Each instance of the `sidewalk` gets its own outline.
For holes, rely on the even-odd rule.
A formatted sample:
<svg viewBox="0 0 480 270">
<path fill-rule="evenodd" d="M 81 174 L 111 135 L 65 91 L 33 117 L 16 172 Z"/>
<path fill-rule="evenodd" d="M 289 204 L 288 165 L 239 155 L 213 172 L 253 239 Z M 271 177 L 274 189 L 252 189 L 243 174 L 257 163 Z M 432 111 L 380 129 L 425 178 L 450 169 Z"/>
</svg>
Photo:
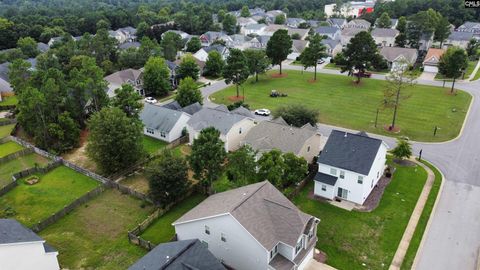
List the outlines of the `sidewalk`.
<svg viewBox="0 0 480 270">
<path fill-rule="evenodd" d="M 435 176 L 432 170 L 423 164 L 415 160 L 415 162 L 426 170 L 428 175 L 426 182 L 421 193 L 410 219 L 406 229 L 389 268 L 389 270 L 399 270 L 403 262 L 406 253 L 414 233 L 419 220 L 424 208 L 435 179 Z"/>
</svg>

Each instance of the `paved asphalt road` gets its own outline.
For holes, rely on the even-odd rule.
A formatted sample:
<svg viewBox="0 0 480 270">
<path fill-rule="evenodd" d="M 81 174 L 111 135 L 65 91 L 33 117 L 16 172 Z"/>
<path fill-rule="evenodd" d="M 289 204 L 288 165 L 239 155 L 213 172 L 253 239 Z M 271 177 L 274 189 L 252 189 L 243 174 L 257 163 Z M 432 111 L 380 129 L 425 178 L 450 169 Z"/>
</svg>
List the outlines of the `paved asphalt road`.
<svg viewBox="0 0 480 270">
<path fill-rule="evenodd" d="M 456 88 L 469 92 L 474 98 L 463 132 L 459 138 L 446 143 L 413 143 L 413 150 L 416 155 L 423 149 L 423 157 L 437 166 L 445 176 L 445 180 L 436 211 L 432 217 L 430 229 L 426 232 L 424 245 L 420 252 L 416 269 L 423 270 L 448 270 L 452 269 L 471 270 L 476 269 L 480 246 L 480 93 L 480 81 L 473 82 L 457 83 Z M 203 89 L 206 106 L 216 106 L 213 102 L 207 99 L 209 95 L 226 87 L 225 82 L 219 82 Z M 319 129 L 323 134 L 328 136 L 333 128 L 343 130 L 342 128 L 320 124 Z M 371 134 L 371 136 L 381 138 L 391 147 L 395 147 L 395 139 L 388 137 Z M 419 81 L 416 83 L 441 86 L 443 82 Z M 283 69 L 302 70 L 301 66 L 285 65 Z M 322 69 L 318 72 L 332 74 L 340 74 L 335 70 Z M 385 76 L 373 74 L 373 78 L 383 80 Z"/>
</svg>

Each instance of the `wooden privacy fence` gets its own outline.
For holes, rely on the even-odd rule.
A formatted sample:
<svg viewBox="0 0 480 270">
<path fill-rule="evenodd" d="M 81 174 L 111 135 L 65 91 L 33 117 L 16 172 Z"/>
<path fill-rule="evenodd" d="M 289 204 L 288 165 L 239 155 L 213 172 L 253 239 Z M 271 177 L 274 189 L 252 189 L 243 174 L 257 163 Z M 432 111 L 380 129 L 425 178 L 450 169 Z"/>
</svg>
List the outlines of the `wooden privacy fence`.
<svg viewBox="0 0 480 270">
<path fill-rule="evenodd" d="M 153 204 L 153 202 L 149 196 L 145 194 L 139 192 L 126 186 L 125 186 L 113 181 L 109 181 L 105 184 L 109 187 L 114 188 L 118 190 L 122 193 L 124 194 L 128 194 L 139 199 L 149 203 Z"/>
<path fill-rule="evenodd" d="M 34 153 L 33 149 L 29 148 L 26 148 L 21 150 L 5 156 L 1 158 L 0 159 L 0 165 L 5 164 L 5 163 L 18 158 L 19 157 L 29 154 Z"/>
<path fill-rule="evenodd" d="M 77 207 L 82 204 L 89 201 L 104 191 L 105 187 L 101 185 L 85 194 L 60 210 L 49 217 L 32 226 L 32 230 L 37 233 L 54 223 L 65 216 L 72 211 Z"/>
</svg>

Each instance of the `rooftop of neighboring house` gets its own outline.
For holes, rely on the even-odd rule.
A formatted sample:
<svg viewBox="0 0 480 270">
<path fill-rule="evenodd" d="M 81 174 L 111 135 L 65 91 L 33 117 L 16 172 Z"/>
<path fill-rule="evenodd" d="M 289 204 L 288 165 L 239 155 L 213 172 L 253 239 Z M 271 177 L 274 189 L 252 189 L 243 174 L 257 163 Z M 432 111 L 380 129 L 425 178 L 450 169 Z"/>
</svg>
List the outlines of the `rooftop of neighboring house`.
<svg viewBox="0 0 480 270">
<path fill-rule="evenodd" d="M 161 105 L 162 107 L 174 110 L 181 111 L 182 111 L 190 115 L 192 115 L 201 110 L 202 109 L 202 105 L 201 104 L 197 102 L 183 107 L 176 101 L 174 99 L 174 101 Z"/>
<path fill-rule="evenodd" d="M 227 49 L 228 48 L 224 46 L 219 44 L 214 44 L 216 45 L 212 45 L 202 48 L 204 51 L 208 53 L 212 51 L 216 51 L 223 55 Z"/>
<path fill-rule="evenodd" d="M 140 118 L 143 123 L 146 127 L 167 132 L 171 131 L 176 124 L 180 118 L 182 116 L 183 112 L 167 108 L 157 105 L 145 103 L 143 108 L 140 114 Z"/>
<path fill-rule="evenodd" d="M 209 108 L 205 107 L 193 115 L 191 119 L 188 121 L 188 125 L 198 131 L 209 127 L 213 127 L 220 131 L 222 135 L 223 134 L 227 134 L 234 125 L 239 122 L 247 118 L 251 118 L 239 113 L 233 111 L 229 111 L 224 105 L 220 105 L 215 108 Z"/>
<path fill-rule="evenodd" d="M 317 130 L 309 124 L 307 124 L 301 128 L 290 126 L 281 117 L 274 120 L 268 121 L 262 121 L 250 130 L 245 138 L 245 143 L 249 145 L 256 150 L 267 150 L 278 149 L 286 153 L 290 152 L 296 154 L 300 152 L 308 139 L 314 136 L 320 136 Z"/>
<path fill-rule="evenodd" d="M 424 62 L 422 63 L 429 65 L 427 64 L 431 64 L 435 65 L 438 64 L 439 61 L 441 56 L 445 53 L 445 50 L 443 49 L 431 48 L 427 51 L 426 57 L 425 55 Z"/>
<path fill-rule="evenodd" d="M 117 29 L 117 31 L 121 31 L 129 35 L 135 35 L 137 32 L 136 28 L 130 26 L 126 26 L 128 27 L 125 27 Z"/>
<path fill-rule="evenodd" d="M 323 164 L 342 169 L 358 173 L 364 175 L 368 175 L 373 164 L 376 156 L 382 143 L 382 140 L 369 137 L 366 133 L 362 132 L 355 134 L 337 130 L 333 130 L 328 139 L 322 151 L 317 160 L 318 164 Z"/>
<path fill-rule="evenodd" d="M 336 34 L 334 33 L 340 32 L 340 29 L 336 27 L 332 26 L 321 26 L 317 28 L 316 27 L 315 32 L 321 35 Z"/>
<path fill-rule="evenodd" d="M 17 221 L 13 219 L 0 219 L 0 246 L 3 245 L 16 244 L 14 245 L 25 243 L 33 243 L 37 242 L 42 244 L 45 252 L 46 253 L 58 252 L 54 248 L 47 244 L 44 239 L 41 238 L 35 233 L 31 230 L 27 228 Z"/>
<path fill-rule="evenodd" d="M 372 37 L 389 37 L 393 38 L 397 36 L 399 33 L 399 31 L 395 29 L 389 28 L 374 28 L 371 33 Z"/>
<path fill-rule="evenodd" d="M 124 50 L 131 48 L 140 48 L 141 44 L 138 42 L 126 42 L 124 43 L 119 45 L 118 48 Z"/>
<path fill-rule="evenodd" d="M 9 72 L 10 62 L 6 62 L 1 64 L 0 65 L 0 79 L 2 79 L 7 82 L 9 82 L 8 74 Z M 36 65 L 37 61 L 36 58 L 31 58 L 24 60 L 31 64 L 31 68 L 33 71 L 36 67 Z"/>
<path fill-rule="evenodd" d="M 43 53 L 44 52 L 48 51 L 50 49 L 49 45 L 41 42 L 38 42 L 37 45 L 37 49 L 41 52 Z"/>
<path fill-rule="evenodd" d="M 212 195 L 174 222 L 174 226 L 183 223 L 193 221 L 197 219 L 229 214 L 239 222 L 265 249 L 270 250 L 276 245 L 281 242 L 293 247 L 295 246 L 300 236 L 312 225 L 315 218 L 302 212 L 268 181 L 264 181 L 228 191 Z"/>
<path fill-rule="evenodd" d="M 299 18 L 287 18 L 286 22 L 288 23 L 286 24 L 299 24 L 307 21 L 303 20 L 305 19 Z"/>
<path fill-rule="evenodd" d="M 418 56 L 418 50 L 413 48 L 391 47 L 382 47 L 380 50 L 380 55 L 382 55 L 387 61 L 392 62 L 393 62 L 399 59 L 403 56 L 407 62 L 411 64 L 415 63 L 416 59 Z"/>
<path fill-rule="evenodd" d="M 364 28 L 345 28 L 341 31 L 341 35 L 344 36 L 348 37 L 352 37 L 359 33 L 363 31 L 364 31 L 368 30 Z"/>
<path fill-rule="evenodd" d="M 210 31 L 208 31 L 203 34 L 202 33 L 202 37 L 206 37 L 208 40 L 212 41 L 226 35 L 226 33 L 222 32 Z"/>
<path fill-rule="evenodd" d="M 265 14 L 266 16 L 271 17 L 275 17 L 279 15 L 285 15 L 285 13 L 283 11 L 279 10 L 269 10 L 271 11 L 267 11 Z"/>
<path fill-rule="evenodd" d="M 475 34 L 471 32 L 467 32 L 455 31 L 453 32 L 451 32 L 447 39 L 447 40 L 464 41 L 470 41 L 473 37 L 474 39 Z"/>
<path fill-rule="evenodd" d="M 309 43 L 309 41 L 305 40 L 292 40 L 292 52 L 302 53 L 308 45 Z"/>
<path fill-rule="evenodd" d="M 197 239 L 192 239 L 190 240 L 176 241 L 158 245 L 134 264 L 127 269 L 130 270 L 171 270 L 194 269 L 224 270 L 226 269 L 220 262 L 208 249 L 208 248 Z"/>
<path fill-rule="evenodd" d="M 390 19 L 391 27 L 392 28 L 393 28 L 397 25 L 398 21 L 398 19 Z M 375 22 L 375 27 L 378 23 L 379 21 L 379 18 L 377 18 Z"/>
<path fill-rule="evenodd" d="M 298 34 L 299 36 L 303 38 L 303 37 L 307 35 L 309 31 L 309 29 L 293 28 L 288 28 L 288 35 Z"/>
<path fill-rule="evenodd" d="M 238 17 L 237 20 L 237 24 L 241 25 L 245 25 L 256 24 L 256 21 L 250 17 Z"/>
<path fill-rule="evenodd" d="M 260 30 L 268 26 L 264 24 L 250 24 L 244 27 L 246 28 L 244 29 L 249 30 Z"/>
<path fill-rule="evenodd" d="M 267 26 L 264 31 L 266 32 L 270 32 L 274 33 L 275 32 L 278 30 L 282 29 L 286 29 L 288 28 L 284 25 L 276 24 L 271 24 Z"/>
<path fill-rule="evenodd" d="M 480 22 L 474 22 L 468 21 L 466 22 L 460 26 L 459 27 L 459 28 L 464 29 L 470 30 L 471 29 L 476 29 L 480 30 Z"/>
<path fill-rule="evenodd" d="M 141 70 L 133 69 L 129 68 L 124 70 L 118 71 L 107 76 L 104 79 L 111 84 L 121 85 L 125 83 L 132 82 L 136 82 L 141 76 L 142 72 Z"/>
<path fill-rule="evenodd" d="M 357 27 L 366 28 L 366 29 L 370 28 L 371 24 L 371 23 L 363 19 L 355 19 L 348 22 L 346 27 Z"/>
<path fill-rule="evenodd" d="M 336 47 L 336 46 L 340 44 L 340 41 L 339 40 L 335 40 L 328 38 L 326 39 L 322 39 L 321 43 L 331 48 L 332 49 Z"/>
<path fill-rule="evenodd" d="M 336 27 L 341 28 L 347 23 L 346 19 L 342 18 L 329 18 L 328 17 L 327 22 L 331 24 L 331 26 L 332 26 Z"/>
</svg>

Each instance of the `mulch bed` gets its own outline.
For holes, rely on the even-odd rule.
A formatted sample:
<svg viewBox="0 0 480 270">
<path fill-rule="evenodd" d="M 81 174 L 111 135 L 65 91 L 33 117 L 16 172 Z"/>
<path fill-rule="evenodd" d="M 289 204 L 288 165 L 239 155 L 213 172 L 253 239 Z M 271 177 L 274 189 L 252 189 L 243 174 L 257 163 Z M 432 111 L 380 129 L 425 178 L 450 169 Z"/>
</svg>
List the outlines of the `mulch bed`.
<svg viewBox="0 0 480 270">
<path fill-rule="evenodd" d="M 391 130 L 390 125 L 384 125 L 384 127 L 385 131 L 393 133 L 399 133 L 401 131 L 400 127 L 396 126 L 392 129 Z"/>
<path fill-rule="evenodd" d="M 327 257 L 326 253 L 320 250 L 319 249 L 319 253 L 314 252 L 314 259 L 319 262 L 321 263 L 325 263 L 327 259 Z"/>
<path fill-rule="evenodd" d="M 270 77 L 273 78 L 283 78 L 288 76 L 288 74 L 286 73 L 278 74 L 280 73 L 274 73 L 276 74 L 271 74 Z"/>
<path fill-rule="evenodd" d="M 386 187 L 391 182 L 392 178 L 388 178 L 384 176 L 382 176 L 375 187 L 373 189 L 368 197 L 365 201 L 363 205 L 358 208 L 354 209 L 361 212 L 370 212 L 376 208 L 378 206 L 383 194 Z M 392 174 L 393 176 L 393 171 Z"/>
<path fill-rule="evenodd" d="M 232 96 L 228 97 L 228 100 L 233 102 L 242 101 L 244 100 L 244 97 L 242 96 Z"/>
<path fill-rule="evenodd" d="M 416 163 L 410 160 L 403 159 L 405 160 L 397 159 L 393 159 L 393 162 L 399 165 L 409 167 L 413 167 L 417 166 Z"/>
</svg>

